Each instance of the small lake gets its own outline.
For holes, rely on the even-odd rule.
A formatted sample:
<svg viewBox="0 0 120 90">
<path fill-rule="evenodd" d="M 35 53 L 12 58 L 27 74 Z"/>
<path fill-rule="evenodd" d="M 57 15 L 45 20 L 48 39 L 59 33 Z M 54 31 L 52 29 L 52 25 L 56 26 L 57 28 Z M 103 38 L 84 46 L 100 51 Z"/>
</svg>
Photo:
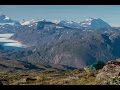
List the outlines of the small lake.
<svg viewBox="0 0 120 90">
<path fill-rule="evenodd" d="M 20 42 L 15 40 L 10 39 L 10 37 L 14 35 L 13 33 L 10 33 L 6 34 L 0 34 L 0 44 L 3 48 L 4 46 L 4 49 L 21 49 L 27 47 Z"/>
</svg>

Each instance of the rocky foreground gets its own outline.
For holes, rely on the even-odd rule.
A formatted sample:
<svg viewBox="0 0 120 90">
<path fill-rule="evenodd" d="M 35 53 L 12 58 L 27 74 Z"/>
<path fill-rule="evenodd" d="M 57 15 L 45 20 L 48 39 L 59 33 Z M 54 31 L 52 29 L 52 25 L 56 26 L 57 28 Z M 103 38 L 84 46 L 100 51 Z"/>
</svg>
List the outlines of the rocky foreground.
<svg viewBox="0 0 120 90">
<path fill-rule="evenodd" d="M 66 71 L 56 70 L 42 71 L 44 72 L 32 70 L 30 71 L 21 71 L 11 72 L 7 73 L 3 71 L 0 74 L 0 84 L 3 85 L 120 85 L 120 60 L 116 60 L 114 61 L 110 61 L 104 65 L 102 69 L 98 70 L 83 69 L 79 70 L 68 70 Z"/>
</svg>

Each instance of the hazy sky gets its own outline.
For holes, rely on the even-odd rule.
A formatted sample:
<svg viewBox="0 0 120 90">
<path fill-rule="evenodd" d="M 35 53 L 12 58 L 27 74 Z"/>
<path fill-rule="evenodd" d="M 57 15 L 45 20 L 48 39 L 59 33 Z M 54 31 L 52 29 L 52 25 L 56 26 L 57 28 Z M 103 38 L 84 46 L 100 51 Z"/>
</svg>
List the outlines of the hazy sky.
<svg viewBox="0 0 120 90">
<path fill-rule="evenodd" d="M 109 23 L 110 25 L 115 26 L 120 26 L 120 5 L 0 5 L 0 13 L 4 14 L 12 18 L 12 19 L 22 21 L 24 19 L 28 20 L 31 19 L 38 19 L 55 20 L 68 20 L 75 21 L 79 22 L 82 21 L 87 18 L 91 17 L 96 18 L 100 18 Z"/>
</svg>

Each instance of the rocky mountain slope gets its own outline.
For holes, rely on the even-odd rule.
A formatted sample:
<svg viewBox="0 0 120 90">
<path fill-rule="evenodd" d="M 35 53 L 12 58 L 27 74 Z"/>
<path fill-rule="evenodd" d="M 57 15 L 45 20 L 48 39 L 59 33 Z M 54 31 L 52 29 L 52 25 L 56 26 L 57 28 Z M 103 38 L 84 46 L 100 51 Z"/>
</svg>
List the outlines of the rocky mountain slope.
<svg viewBox="0 0 120 90">
<path fill-rule="evenodd" d="M 79 68 L 83 68 L 84 66 L 89 65 L 99 60 L 106 62 L 109 60 L 113 59 L 118 58 L 120 57 L 119 51 L 120 51 L 119 43 L 120 39 L 120 31 L 116 29 L 113 28 L 109 29 L 108 28 L 104 29 L 92 30 L 89 31 L 89 29 L 74 29 L 66 27 L 62 28 L 55 28 L 58 26 L 55 24 L 50 22 L 42 21 L 44 22 L 40 22 L 40 26 L 38 23 L 37 29 L 33 28 L 27 27 L 26 26 L 17 32 L 12 38 L 13 39 L 20 41 L 26 45 L 27 45 L 32 48 L 32 49 L 34 52 L 33 54 L 23 58 L 26 60 L 30 62 L 33 62 L 34 57 L 36 61 L 44 61 L 48 63 L 59 64 L 66 65 Z"/>
</svg>

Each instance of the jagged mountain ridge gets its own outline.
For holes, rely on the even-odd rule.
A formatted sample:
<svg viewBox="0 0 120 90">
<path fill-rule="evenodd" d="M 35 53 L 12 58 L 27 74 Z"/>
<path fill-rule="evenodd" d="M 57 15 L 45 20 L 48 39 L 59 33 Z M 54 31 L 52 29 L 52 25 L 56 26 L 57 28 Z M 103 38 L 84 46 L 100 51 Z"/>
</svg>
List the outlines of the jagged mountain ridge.
<svg viewBox="0 0 120 90">
<path fill-rule="evenodd" d="M 18 27 L 19 28 L 21 25 L 19 21 L 17 21 L 13 20 L 9 17 L 5 15 L 0 15 L 0 33 L 15 33 Z"/>
<path fill-rule="evenodd" d="M 5 15 L 0 15 L 0 25 L 4 25 L 6 24 L 13 25 L 17 25 L 15 26 L 19 25 L 18 26 L 20 25 L 19 21 L 12 20 L 11 18 Z"/>
<path fill-rule="evenodd" d="M 63 28 L 78 29 L 85 29 L 83 28 L 92 29 L 96 29 L 107 28 L 111 28 L 111 26 L 107 23 L 101 19 L 97 18 L 99 19 L 90 18 L 86 19 L 86 20 L 79 23 L 77 22 L 72 21 L 62 20 L 56 23 L 52 21 L 48 21 L 44 19 L 42 20 L 33 20 L 35 19 L 29 20 L 25 20 L 22 22 L 17 21 L 13 20 L 7 16 L 5 15 L 0 15 L 0 24 L 1 28 L 0 26 L 1 31 L 0 33 L 6 33 L 6 32 L 10 33 L 14 33 L 16 32 L 18 28 L 20 28 L 24 26 L 33 27 L 36 29 L 37 27 L 37 30 L 40 25 L 39 23 L 41 22 L 45 22 L 43 23 L 45 24 L 49 23 L 47 22 L 52 23 L 51 27 L 58 28 Z M 47 24 L 46 28 L 48 26 Z M 43 25 L 42 23 L 41 25 Z M 8 27 L 9 25 L 9 29 Z M 5 31 L 4 29 L 5 27 Z"/>
<path fill-rule="evenodd" d="M 79 23 L 77 22 L 72 21 L 62 20 L 56 23 L 52 21 L 48 21 L 44 19 L 42 20 L 37 20 L 25 21 L 22 23 L 20 24 L 25 25 L 25 24 L 30 25 L 35 23 L 44 22 L 44 23 L 47 22 L 45 23 L 49 22 L 53 23 L 58 26 L 63 27 L 75 29 L 89 28 L 94 29 L 108 28 L 111 28 L 111 26 L 107 23 L 101 19 L 99 18 L 89 18 Z"/>
</svg>

